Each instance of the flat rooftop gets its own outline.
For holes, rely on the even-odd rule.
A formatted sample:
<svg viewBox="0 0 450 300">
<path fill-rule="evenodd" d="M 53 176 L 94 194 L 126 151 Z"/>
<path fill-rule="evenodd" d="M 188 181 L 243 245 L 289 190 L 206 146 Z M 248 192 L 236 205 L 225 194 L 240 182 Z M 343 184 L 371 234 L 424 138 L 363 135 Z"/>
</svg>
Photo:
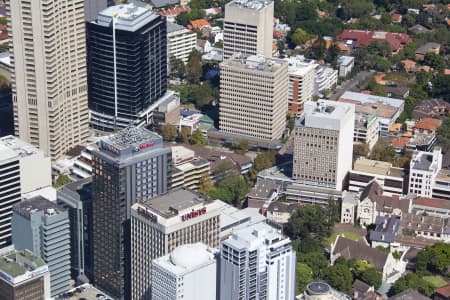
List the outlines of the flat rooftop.
<svg viewBox="0 0 450 300">
<path fill-rule="evenodd" d="M 382 103 L 382 104 L 391 106 L 399 108 L 400 107 L 404 104 L 404 100 L 400 99 L 385 97 L 372 95 L 368 94 L 346 91 L 340 98 L 339 101 L 344 100 L 352 100 L 361 104 L 371 104 Z"/>
<path fill-rule="evenodd" d="M 64 292 L 65 298 L 63 299 L 68 300 L 79 300 L 83 299 L 88 300 L 99 300 L 102 295 L 104 300 L 112 300 L 114 299 L 103 292 L 103 291 L 99 290 L 90 284 L 86 283 L 69 291 L 65 293 Z"/>
<path fill-rule="evenodd" d="M 145 142 L 156 140 L 160 140 L 161 138 L 159 135 L 148 130 L 143 128 L 133 127 L 129 127 L 122 130 L 115 134 L 111 135 L 102 141 L 111 145 L 120 151 L 127 148 L 131 146 L 137 146 Z"/>
<path fill-rule="evenodd" d="M 450 182 L 450 170 L 448 169 L 440 169 L 437 175 L 436 180 L 447 182 Z"/>
<path fill-rule="evenodd" d="M 0 160 L 7 159 L 14 156 L 25 157 L 33 155 L 39 153 L 43 153 L 37 147 L 26 142 L 12 135 L 8 135 L 0 138 Z"/>
<path fill-rule="evenodd" d="M 251 226 L 235 231 L 232 236 L 224 241 L 228 244 L 233 246 L 234 248 L 239 249 L 245 248 L 257 243 L 262 240 L 266 239 L 272 241 L 280 241 L 285 239 L 279 231 L 269 225 L 262 223 L 258 223 Z"/>
<path fill-rule="evenodd" d="M 0 271 L 4 272 L 13 278 L 24 274 L 28 271 L 33 271 L 36 269 L 45 265 L 45 262 L 39 257 L 35 255 L 31 252 L 27 250 L 16 251 L 12 248 L 9 252 L 5 254 L 0 256 Z M 24 261 L 29 262 L 25 264 Z"/>
<path fill-rule="evenodd" d="M 430 168 L 433 162 L 433 153 L 423 152 L 419 152 L 415 155 L 414 155 L 412 160 L 411 161 L 411 168 L 415 170 L 419 170 L 426 171 L 430 170 Z"/>
<path fill-rule="evenodd" d="M 172 190 L 167 193 L 151 199 L 149 199 L 140 203 L 143 206 L 165 218 L 170 218 L 177 215 L 179 211 L 185 210 L 198 205 L 206 203 L 210 203 L 213 201 L 199 193 L 186 188 L 179 188 L 181 189 Z"/>
<path fill-rule="evenodd" d="M 45 215 L 56 215 L 62 211 L 60 207 L 53 202 L 41 196 L 38 196 L 22 201 L 14 205 L 13 210 L 22 216 L 26 218 L 30 218 L 33 213 L 40 212 L 44 212 Z"/>
<path fill-rule="evenodd" d="M 118 29 L 130 31 L 135 31 L 139 29 L 150 22 L 160 16 L 154 13 L 149 9 L 139 5 L 135 3 L 129 3 L 125 4 L 122 4 L 109 7 L 99 12 L 97 16 L 97 20 L 92 22 L 105 27 L 112 26 L 113 19 L 116 18 L 116 28 Z"/>
<path fill-rule="evenodd" d="M 347 104 L 340 103 L 335 101 L 321 100 L 315 102 L 311 101 L 305 102 L 305 113 L 306 117 L 310 116 L 314 116 L 323 118 L 328 119 L 333 119 L 340 120 L 344 118 L 347 113 L 351 110 L 351 106 Z"/>
<path fill-rule="evenodd" d="M 353 170 L 356 171 L 368 173 L 381 175 L 388 176 L 392 165 L 391 163 L 387 162 L 373 160 L 362 158 L 364 159 L 358 159 L 355 161 Z"/>
<path fill-rule="evenodd" d="M 285 61 L 280 59 L 268 58 L 262 55 L 251 55 L 244 60 L 240 54 L 235 54 L 234 56 L 227 60 L 221 63 L 221 66 L 237 67 L 248 70 L 252 70 L 267 73 L 272 73 L 277 71 L 284 66 L 286 66 L 289 64 Z"/>
<path fill-rule="evenodd" d="M 268 0 L 236 0 L 229 2 L 225 7 L 230 6 L 242 8 L 246 9 L 259 10 L 260 10 L 266 7 L 272 3 L 274 1 Z"/>
</svg>

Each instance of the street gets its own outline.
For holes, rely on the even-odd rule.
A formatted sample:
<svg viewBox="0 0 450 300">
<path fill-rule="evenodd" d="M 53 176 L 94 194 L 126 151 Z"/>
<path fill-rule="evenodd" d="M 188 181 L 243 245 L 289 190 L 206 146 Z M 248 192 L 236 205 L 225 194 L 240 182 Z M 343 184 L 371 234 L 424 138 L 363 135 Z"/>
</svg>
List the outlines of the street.
<svg viewBox="0 0 450 300">
<path fill-rule="evenodd" d="M 354 88 L 356 87 L 359 82 L 364 80 L 367 76 L 373 72 L 369 71 L 361 71 L 353 78 L 344 82 L 331 93 L 328 98 L 332 100 L 336 101 L 338 96 L 342 95 L 345 91 L 350 91 Z"/>
</svg>

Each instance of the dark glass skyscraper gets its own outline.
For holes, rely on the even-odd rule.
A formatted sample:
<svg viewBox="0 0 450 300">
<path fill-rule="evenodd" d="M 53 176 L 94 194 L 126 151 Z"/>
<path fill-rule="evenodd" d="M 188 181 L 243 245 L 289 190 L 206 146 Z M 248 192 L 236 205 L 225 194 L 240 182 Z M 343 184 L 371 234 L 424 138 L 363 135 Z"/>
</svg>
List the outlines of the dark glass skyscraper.
<svg viewBox="0 0 450 300">
<path fill-rule="evenodd" d="M 110 136 L 100 141 L 98 151 L 93 151 L 93 175 L 92 184 L 93 218 L 94 283 L 116 299 L 130 299 L 130 242 L 130 227 L 131 205 L 139 201 L 157 196 L 167 191 L 171 157 L 171 149 L 163 147 L 163 142 L 160 136 L 142 128 L 126 128 L 118 133 Z"/>
<path fill-rule="evenodd" d="M 102 130 L 108 130 L 146 123 L 151 113 L 152 105 L 166 93 L 167 87 L 167 44 L 166 21 L 164 17 L 154 13 L 150 10 L 133 4 L 122 4 L 106 8 L 97 14 L 97 20 L 87 23 L 88 67 L 89 99 L 89 106 L 91 113 L 91 125 L 95 128 Z"/>
</svg>

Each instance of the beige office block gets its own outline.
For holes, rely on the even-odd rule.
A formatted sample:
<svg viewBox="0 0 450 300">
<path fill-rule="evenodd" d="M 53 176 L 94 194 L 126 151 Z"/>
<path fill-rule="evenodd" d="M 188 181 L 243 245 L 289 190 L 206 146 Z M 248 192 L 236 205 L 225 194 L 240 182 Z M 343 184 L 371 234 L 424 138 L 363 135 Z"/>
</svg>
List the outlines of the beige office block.
<svg viewBox="0 0 450 300">
<path fill-rule="evenodd" d="M 23 140 L 39 147 L 54 160 L 59 158 L 70 149 L 77 145 L 84 143 L 89 133 L 88 120 L 86 55 L 86 47 L 84 13 L 84 0 L 14 0 L 7 2 L 8 30 L 10 41 L 11 63 L 13 68 L 12 85 L 15 133 Z"/>
<path fill-rule="evenodd" d="M 281 138 L 286 125 L 286 115 L 288 108 L 288 63 L 282 60 L 265 58 L 264 56 L 250 56 L 246 60 L 237 56 L 225 61 L 221 65 L 219 127 L 221 131 L 239 136 L 241 134 L 243 139 L 246 136 L 267 140 L 276 140 Z"/>
</svg>

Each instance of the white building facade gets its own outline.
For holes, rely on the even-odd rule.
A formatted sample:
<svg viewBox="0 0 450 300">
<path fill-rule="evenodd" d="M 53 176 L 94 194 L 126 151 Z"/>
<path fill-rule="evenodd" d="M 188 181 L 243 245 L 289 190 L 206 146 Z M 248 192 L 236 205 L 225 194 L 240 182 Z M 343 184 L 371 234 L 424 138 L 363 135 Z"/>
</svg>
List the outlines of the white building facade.
<svg viewBox="0 0 450 300">
<path fill-rule="evenodd" d="M 209 247 L 202 243 L 181 245 L 170 254 L 154 260 L 152 266 L 152 300 L 172 300 L 176 299 L 191 300 L 209 300 L 216 299 L 217 287 L 217 256 L 218 250 Z"/>
<path fill-rule="evenodd" d="M 274 15 L 274 2 L 270 0 L 266 1 L 260 0 L 234 0 L 225 5 L 224 31 L 223 44 L 224 53 L 223 58 L 225 60 L 237 53 L 241 53 L 245 56 L 260 54 L 268 57 L 272 56 L 273 17 Z"/>
<path fill-rule="evenodd" d="M 442 166 L 442 160 L 443 156 L 440 147 L 436 147 L 433 152 L 414 151 L 410 164 L 409 185 L 409 193 L 422 197 L 431 198 L 432 196 L 433 186 L 436 178 Z"/>
<path fill-rule="evenodd" d="M 221 205 L 219 201 L 213 201 L 197 193 L 187 189 L 177 189 L 152 199 L 134 204 L 131 209 L 131 249 L 133 249 L 131 256 L 131 300 L 151 299 L 151 293 L 152 275 L 151 277 L 152 260 L 167 255 L 181 245 L 201 242 L 213 248 L 219 248 L 219 240 L 220 226 L 219 217 Z"/>
<path fill-rule="evenodd" d="M 344 178 L 352 167 L 353 143 L 354 121 L 354 105 L 340 103 L 333 101 L 321 100 L 317 102 L 308 101 L 305 105 L 305 111 L 302 117 L 298 120 L 294 139 L 293 170 L 293 179 L 303 183 L 333 188 L 339 191 L 342 190 Z"/>
<path fill-rule="evenodd" d="M 0 248 L 11 244 L 11 228 L 12 206 L 21 201 L 22 195 L 46 187 L 50 187 L 52 183 L 51 176 L 51 162 L 49 157 L 44 155 L 44 152 L 33 146 L 13 136 L 0 137 L 0 227 Z"/>
<path fill-rule="evenodd" d="M 273 228 L 265 224 L 256 224 L 256 225 L 237 231 L 229 238 L 222 242 L 221 248 L 220 279 L 220 300 L 246 300 L 254 299 L 283 300 L 294 299 L 295 295 L 295 277 L 296 255 L 291 246 L 291 241 L 283 236 Z"/>
<path fill-rule="evenodd" d="M 197 35 L 193 32 L 182 26 L 171 22 L 167 22 L 167 36 L 168 44 L 167 44 L 169 63 L 170 65 L 170 58 L 174 57 L 177 59 L 181 59 L 185 64 L 188 60 L 188 57 L 191 52 L 196 46 Z"/>
</svg>

